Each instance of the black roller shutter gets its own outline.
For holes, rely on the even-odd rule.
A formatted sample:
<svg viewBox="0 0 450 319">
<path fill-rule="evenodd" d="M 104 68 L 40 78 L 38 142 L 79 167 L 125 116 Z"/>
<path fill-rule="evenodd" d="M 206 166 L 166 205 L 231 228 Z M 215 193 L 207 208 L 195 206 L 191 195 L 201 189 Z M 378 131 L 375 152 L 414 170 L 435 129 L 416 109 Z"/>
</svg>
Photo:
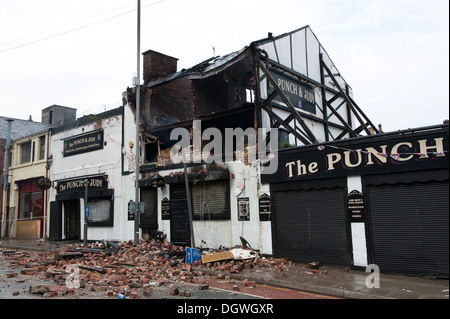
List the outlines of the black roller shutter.
<svg viewBox="0 0 450 319">
<path fill-rule="evenodd" d="M 316 261 L 323 264 L 336 265 L 349 265 L 349 259 L 344 202 L 345 188 L 320 189 L 277 191 L 274 196 L 275 216 L 274 222 L 275 226 L 274 248 L 277 256 L 291 259 L 296 262 L 309 262 Z"/>
<path fill-rule="evenodd" d="M 229 188 L 229 184 L 228 180 L 220 180 L 216 181 L 198 182 L 192 186 L 192 194 L 193 216 L 194 220 L 226 220 L 230 219 Z"/>
<path fill-rule="evenodd" d="M 367 187 L 371 221 L 372 255 L 373 262 L 379 266 L 381 272 L 402 274 L 434 276 L 449 278 L 449 182 L 445 181 L 418 182 L 406 184 L 400 183 L 392 185 L 371 185 Z"/>
<path fill-rule="evenodd" d="M 62 202 L 60 201 L 54 201 L 50 202 L 50 208 L 49 229 L 49 240 L 53 241 L 57 241 L 62 240 Z"/>
</svg>

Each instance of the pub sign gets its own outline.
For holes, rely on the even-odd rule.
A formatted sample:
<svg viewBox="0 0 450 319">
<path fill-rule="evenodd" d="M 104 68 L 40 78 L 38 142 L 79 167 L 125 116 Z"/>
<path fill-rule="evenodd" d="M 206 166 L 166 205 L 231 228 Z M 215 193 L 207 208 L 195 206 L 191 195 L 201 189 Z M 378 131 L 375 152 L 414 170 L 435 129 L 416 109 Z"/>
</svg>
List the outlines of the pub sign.
<svg viewBox="0 0 450 319">
<path fill-rule="evenodd" d="M 93 151 L 103 149 L 104 134 L 103 130 L 97 130 L 92 132 L 87 133 L 68 138 L 64 140 L 64 145 L 63 156 L 65 157 Z"/>
</svg>

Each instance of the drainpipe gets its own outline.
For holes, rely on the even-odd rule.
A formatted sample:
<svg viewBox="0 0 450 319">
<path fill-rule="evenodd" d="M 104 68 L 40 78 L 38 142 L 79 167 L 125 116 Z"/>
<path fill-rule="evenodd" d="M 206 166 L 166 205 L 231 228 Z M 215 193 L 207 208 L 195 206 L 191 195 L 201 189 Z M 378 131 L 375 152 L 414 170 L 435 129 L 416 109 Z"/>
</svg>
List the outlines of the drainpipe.
<svg viewBox="0 0 450 319">
<path fill-rule="evenodd" d="M 4 172 L 4 177 L 3 186 L 4 190 L 8 190 L 8 184 L 9 164 L 10 158 L 11 138 L 11 132 L 13 119 L 7 119 L 8 124 L 7 129 L 7 139 L 5 151 L 5 155 Z"/>
<path fill-rule="evenodd" d="M 12 125 L 13 119 L 7 119 L 7 138 L 5 150 L 4 174 L 3 185 L 4 192 L 3 193 L 5 199 L 6 199 L 5 203 L 2 202 L 3 207 L 0 209 L 7 206 L 3 205 L 5 204 L 7 205 L 8 200 L 7 195 L 8 197 L 8 192 L 9 186 L 8 181 L 10 156 L 11 142 L 11 135 Z M 5 233 L 6 231 L 6 224 L 9 227 L 7 220 L 9 218 L 9 214 L 7 213 L 8 209 L 6 208 L 5 217 Z M 0 228 L 0 234 L 3 227 L 3 223 Z M 3 238 L 3 234 L 1 234 L 1 238 Z M 3 213 L 1 217 L 3 220 Z M 9 237 L 9 231 L 8 233 L 7 231 L 8 235 Z"/>
<path fill-rule="evenodd" d="M 48 190 L 45 190 L 44 193 L 44 210 L 43 208 L 44 215 L 42 219 L 43 227 L 42 236 L 41 240 L 44 240 L 46 236 L 47 232 L 47 219 L 48 215 L 49 215 L 47 211 L 48 207 Z M 50 155 L 50 146 L 51 138 L 50 131 L 48 131 L 48 133 L 46 137 L 47 141 L 46 142 L 46 167 L 46 178 L 49 178 L 49 172 L 52 160 L 51 161 L 49 157 Z"/>
</svg>

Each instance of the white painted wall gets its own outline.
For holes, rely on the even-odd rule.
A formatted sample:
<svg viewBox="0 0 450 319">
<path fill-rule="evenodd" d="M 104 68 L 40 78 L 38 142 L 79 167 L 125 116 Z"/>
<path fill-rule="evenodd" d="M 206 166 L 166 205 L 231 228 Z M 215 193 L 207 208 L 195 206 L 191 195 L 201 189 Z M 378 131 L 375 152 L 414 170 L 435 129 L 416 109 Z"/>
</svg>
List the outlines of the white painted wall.
<svg viewBox="0 0 450 319">
<path fill-rule="evenodd" d="M 366 242 L 365 223 L 361 222 L 351 222 L 351 233 L 353 253 L 353 260 L 355 266 L 367 266 L 367 249 Z M 349 192 L 356 190 L 362 193 L 362 187 L 361 176 L 347 176 L 347 187 Z"/>
<path fill-rule="evenodd" d="M 51 137 L 51 153 L 53 157 L 53 163 L 50 170 L 50 180 L 55 181 L 69 179 L 73 179 L 90 175 L 107 174 L 109 181 L 109 188 L 114 190 L 114 227 L 102 227 L 88 226 L 88 240 L 128 240 L 134 238 L 134 221 L 127 221 L 128 201 L 134 199 L 134 174 L 122 175 L 122 166 L 121 155 L 124 154 L 124 171 L 128 170 L 129 163 L 135 158 L 133 154 L 136 148 L 130 149 L 128 142 L 133 131 L 135 131 L 134 117 L 129 108 L 125 107 L 125 117 L 124 147 L 122 149 L 122 116 L 118 115 L 103 119 L 97 122 L 74 128 L 55 134 Z M 100 128 L 104 129 L 104 149 L 66 157 L 63 156 L 64 139 L 80 134 L 91 132 Z M 83 197 L 80 201 L 81 209 L 81 239 L 83 238 L 84 216 L 84 200 Z M 54 201 L 57 194 L 56 189 L 50 188 L 50 201 Z"/>
<path fill-rule="evenodd" d="M 241 245 L 240 236 L 244 237 L 254 249 L 260 250 L 261 254 L 272 254 L 272 246 L 271 221 L 259 222 L 259 197 L 264 193 L 270 194 L 269 189 L 269 185 L 260 185 L 259 170 L 258 165 L 246 165 L 239 162 L 232 163 L 226 163 L 230 172 L 234 177 L 229 179 L 230 187 L 230 220 L 201 221 L 197 220 L 193 220 L 194 233 L 196 246 L 204 248 L 218 248 L 219 246 L 230 247 Z M 158 218 L 159 230 L 166 234 L 170 242 L 170 220 L 161 220 L 161 201 L 164 197 L 170 199 L 170 184 L 164 187 L 158 189 Z M 237 199 L 241 197 L 249 197 L 250 203 L 250 221 L 238 221 L 238 214 Z M 245 186 L 240 194 L 236 196 L 234 192 L 239 182 L 243 182 Z M 167 176 L 181 169 L 175 170 L 158 171 L 161 176 Z"/>
<path fill-rule="evenodd" d="M 288 68 L 317 82 L 321 83 L 320 60 L 320 54 L 322 54 L 324 62 L 331 71 L 334 76 L 341 87 L 345 91 L 347 84 L 325 50 L 309 27 L 305 27 L 291 33 L 286 34 L 269 42 L 260 45 L 259 48 L 266 51 L 270 59 Z M 305 122 L 320 142 L 324 142 L 326 140 L 325 136 L 324 125 L 319 122 L 304 118 Z M 324 119 L 321 88 L 316 87 L 315 91 L 316 115 L 304 110 L 299 110 L 299 112 L 314 116 L 320 119 Z M 346 105 L 340 106 L 344 100 L 339 98 L 331 104 L 345 121 L 349 122 Z M 260 85 L 261 99 L 267 99 L 267 80 L 262 80 Z M 328 110 L 329 122 L 342 125 L 339 119 Z M 333 90 L 337 90 L 331 78 L 325 78 L 325 86 Z M 269 118 L 266 112 L 262 110 L 263 118 L 263 126 L 269 128 L 270 126 Z M 329 127 L 334 137 L 338 136 L 343 131 Z M 284 120 L 290 112 L 274 111 Z M 331 99 L 335 94 L 326 90 L 326 100 Z M 294 139 L 291 143 L 299 146 L 304 144 L 300 140 L 296 141 Z M 355 121 L 354 116 L 351 117 L 352 125 L 356 128 Z M 352 89 L 349 86 L 349 96 L 353 97 Z M 294 127 L 294 120 L 289 124 Z"/>
</svg>

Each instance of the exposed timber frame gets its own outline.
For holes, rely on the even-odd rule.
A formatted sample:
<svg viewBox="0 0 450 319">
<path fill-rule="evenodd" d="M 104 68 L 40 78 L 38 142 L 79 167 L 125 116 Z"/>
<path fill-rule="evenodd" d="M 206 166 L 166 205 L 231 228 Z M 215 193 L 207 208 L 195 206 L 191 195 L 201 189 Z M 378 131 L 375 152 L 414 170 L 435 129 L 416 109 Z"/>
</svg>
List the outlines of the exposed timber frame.
<svg viewBox="0 0 450 319">
<path fill-rule="evenodd" d="M 282 127 L 305 145 L 315 144 L 319 142 L 315 135 L 305 121 L 307 119 L 322 123 L 324 128 L 325 141 L 338 140 L 345 138 L 347 134 L 351 137 L 358 137 L 363 130 L 368 135 L 375 134 L 379 134 L 380 132 L 349 95 L 349 91 L 347 86 L 343 88 L 339 83 L 334 75 L 323 59 L 323 54 L 320 54 L 320 60 L 321 82 L 316 81 L 269 59 L 268 54 L 264 51 L 254 46 L 255 70 L 254 72 L 255 76 L 256 95 L 255 102 L 259 114 L 261 114 L 261 110 L 265 111 L 269 116 L 271 123 L 271 129 L 266 138 L 265 142 L 267 146 L 276 128 Z M 301 83 L 320 89 L 322 97 L 322 117 L 315 116 L 296 110 L 270 73 L 270 70 L 276 70 L 295 78 Z M 272 102 L 278 95 L 287 107 L 289 114 L 284 120 L 274 111 Z M 261 83 L 266 80 L 273 90 L 265 99 L 261 98 Z M 347 121 L 337 110 L 345 105 L 347 112 Z M 333 137 L 329 127 L 341 130 L 338 136 Z M 335 88 L 327 87 L 324 80 L 330 78 Z M 360 125 L 354 129 L 352 123 L 352 117 L 356 118 Z M 340 98 L 344 101 L 337 107 L 331 105 Z M 334 115 L 338 120 L 338 122 L 328 120 Z M 334 94 L 331 98 L 327 99 L 327 94 Z M 293 120 L 295 120 L 295 124 L 291 125 Z"/>
</svg>

